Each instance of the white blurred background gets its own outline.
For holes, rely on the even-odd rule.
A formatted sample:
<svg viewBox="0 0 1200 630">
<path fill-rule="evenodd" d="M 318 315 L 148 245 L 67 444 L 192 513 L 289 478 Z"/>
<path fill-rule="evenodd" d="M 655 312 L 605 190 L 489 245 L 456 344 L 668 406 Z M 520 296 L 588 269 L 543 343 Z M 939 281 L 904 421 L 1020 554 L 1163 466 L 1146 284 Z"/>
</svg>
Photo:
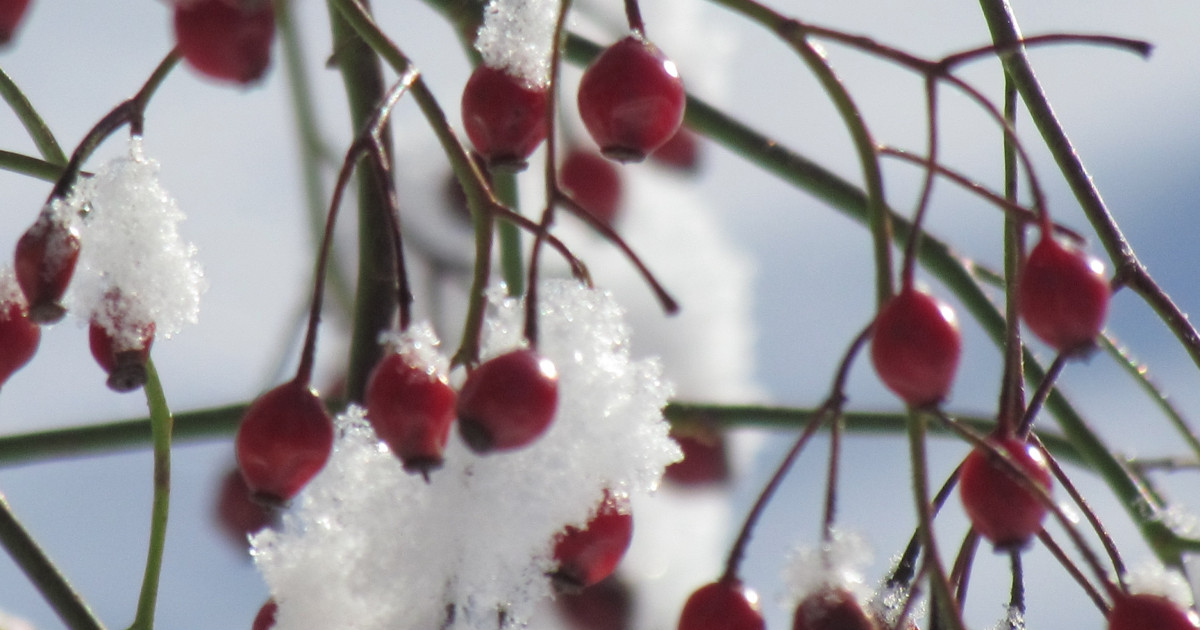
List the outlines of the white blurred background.
<svg viewBox="0 0 1200 630">
<path fill-rule="evenodd" d="M 165 83 L 147 112 L 145 152 L 162 163 L 162 181 L 189 217 L 181 232 L 199 247 L 210 285 L 198 324 L 155 346 L 154 357 L 175 411 L 246 401 L 272 383 L 310 289 L 311 250 L 286 80 L 278 57 L 263 83 L 246 90 L 215 84 L 181 66 Z M 1013 2 L 1025 34 L 1063 31 L 1117 34 L 1150 40 L 1156 47 L 1148 61 L 1114 50 L 1069 45 L 1035 50 L 1031 57 L 1054 105 L 1126 235 L 1150 270 L 1186 312 L 1200 307 L 1195 281 L 1200 223 L 1192 206 L 1200 190 L 1200 72 L 1200 5 L 1182 0 L 1137 4 L 1100 0 L 1088 2 Z M 709 142 L 696 192 L 734 248 L 746 252 L 756 272 L 750 291 L 753 332 L 751 371 L 767 402 L 813 407 L 824 397 L 838 357 L 873 311 L 869 237 L 864 228 Z M 0 491 L 109 627 L 121 627 L 132 619 L 142 572 L 150 505 L 150 452 L 140 450 L 0 468 Z M 171 44 L 169 6 L 144 0 L 75 3 L 36 1 L 14 45 L 0 52 L 0 65 L 23 89 L 68 152 L 101 115 L 135 92 Z M 649 27 L 695 89 L 743 120 L 856 182 L 859 172 L 844 128 L 802 63 L 774 38 L 721 9 L 694 2 Z M 214 526 L 216 488 L 233 459 L 229 440 L 178 444 L 175 450 L 171 521 L 157 620 L 164 629 L 248 628 L 267 591 L 249 559 Z M 138 394 L 111 394 L 87 351 L 84 328 L 70 319 L 46 331 L 37 358 L 8 382 L 0 396 L 0 434 L 142 416 L 146 405 Z M 845 444 L 839 523 L 868 537 L 877 554 L 868 579 L 880 577 L 913 530 L 906 443 L 901 435 L 850 438 Z M 988 42 L 987 29 L 974 3 L 862 0 L 782 7 L 805 20 L 866 34 L 919 55 L 934 56 Z M 817 541 L 826 450 L 818 439 L 789 477 L 752 541 L 743 576 L 763 595 L 772 628 L 790 623 L 780 576 L 788 549 Z M 1145 397 L 1104 357 L 1067 368 L 1063 386 L 1100 433 L 1125 454 L 1179 453 L 1183 447 Z M 909 72 L 830 44 L 829 58 L 847 82 L 879 141 L 916 150 L 925 142 L 919 79 Z M 377 2 L 380 23 L 421 68 L 445 107 L 453 113 L 468 66 L 452 31 L 434 12 L 417 2 Z M 1109 327 L 1151 366 L 1151 374 L 1192 418 L 1200 415 L 1196 367 L 1134 295 L 1116 297 Z M 330 48 L 325 5 L 313 0 L 293 0 L 325 137 L 339 154 L 350 137 L 340 76 L 322 66 Z M 1001 254 L 1000 213 L 949 185 L 938 183 L 930 229 L 972 257 L 996 266 Z M 996 188 L 1001 180 L 999 132 L 957 96 L 943 99 L 943 159 Z M 1044 551 L 1034 549 L 1027 558 L 1030 626 L 1100 628 L 1101 617 Z M 994 407 L 1000 375 L 1000 354 L 967 322 L 964 362 L 949 408 L 987 415 Z M 14 244 L 40 207 L 50 185 L 0 171 L 0 243 Z M 967 618 L 973 627 L 990 627 L 1001 618 L 1008 591 L 1006 563 L 986 552 L 978 556 Z M 738 521 L 790 441 L 791 431 L 762 431 L 761 447 L 730 488 L 731 521 Z M 49 629 L 62 625 L 12 563 L 0 559 L 0 609 Z M 1151 557 L 1106 489 L 1087 472 L 1074 477 L 1103 516 L 1132 564 Z M 1072 197 L 1032 133 L 1027 135 L 1057 220 L 1087 229 Z M 861 360 L 848 388 L 851 409 L 896 409 L 896 403 Z M 911 209 L 920 174 L 906 165 L 887 164 L 888 199 L 900 211 Z M 395 138 L 400 150 L 432 146 L 414 106 L 401 104 Z M 10 112 L 0 109 L 0 149 L 36 154 L 33 145 Z M 329 317 L 319 350 L 329 379 L 344 355 L 336 317 Z M 960 444 L 940 441 L 930 457 L 935 481 L 948 472 L 967 450 Z M 996 95 L 1002 79 L 996 62 L 974 63 L 963 75 Z M 1200 498 L 1194 478 L 1182 472 L 1167 487 L 1184 505 Z M 965 523 L 955 507 L 941 516 L 948 555 Z M 653 193 L 630 200 L 629 213 L 655 213 Z M 93 157 L 92 166 L 124 149 L 118 137 Z M 704 524 L 687 524 L 676 535 L 700 534 Z M 715 538 L 729 535 L 718 510 Z M 717 558 L 725 549 L 704 547 L 696 553 Z M 696 585 L 715 578 L 715 574 L 689 576 Z M 636 176 L 653 191 L 652 172 Z"/>
</svg>

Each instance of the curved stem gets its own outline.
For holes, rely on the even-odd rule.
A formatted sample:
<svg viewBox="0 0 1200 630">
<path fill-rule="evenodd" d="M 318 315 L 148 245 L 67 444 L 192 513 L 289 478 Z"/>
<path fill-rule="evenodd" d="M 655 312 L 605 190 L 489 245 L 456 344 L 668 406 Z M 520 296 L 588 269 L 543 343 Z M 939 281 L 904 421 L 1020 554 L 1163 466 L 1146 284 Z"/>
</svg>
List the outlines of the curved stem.
<svg viewBox="0 0 1200 630">
<path fill-rule="evenodd" d="M 153 499 L 151 517 L 151 526 L 145 570 L 135 618 L 130 630 L 152 630 L 154 623 L 154 617 L 166 538 L 171 480 L 171 446 L 173 419 L 157 372 L 152 360 L 148 360 L 146 366 L 146 381 L 144 389 L 150 413 L 150 421 L 152 432 L 154 469 L 153 480 Z"/>
</svg>

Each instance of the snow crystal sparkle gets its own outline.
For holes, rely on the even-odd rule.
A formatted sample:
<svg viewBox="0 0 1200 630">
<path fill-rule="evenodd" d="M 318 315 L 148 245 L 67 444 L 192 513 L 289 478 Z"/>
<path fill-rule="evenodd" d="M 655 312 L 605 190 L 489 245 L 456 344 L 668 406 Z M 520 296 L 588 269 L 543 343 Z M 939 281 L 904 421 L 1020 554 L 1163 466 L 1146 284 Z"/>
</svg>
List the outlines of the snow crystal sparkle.
<svg viewBox="0 0 1200 630">
<path fill-rule="evenodd" d="M 144 156 L 141 138 L 130 139 L 129 155 L 108 161 L 94 175 L 77 183 L 71 194 L 70 204 L 84 216 L 80 229 L 82 247 L 74 278 L 66 300 L 69 308 L 85 321 L 95 321 L 126 346 L 137 343 L 146 324 L 154 323 L 157 337 L 170 338 L 185 324 L 196 322 L 200 295 L 207 286 L 202 271 L 195 258 L 196 248 L 181 239 L 177 226 L 185 217 L 172 197 L 158 182 L 159 163 Z"/>
<path fill-rule="evenodd" d="M 478 32 L 475 47 L 482 55 L 484 64 L 490 67 L 504 70 L 510 75 L 523 79 L 530 88 L 545 88 L 549 82 L 551 50 L 555 25 L 560 5 L 557 0 L 490 0 L 485 9 L 484 21 Z"/>
<path fill-rule="evenodd" d="M 539 350 L 559 366 L 559 412 L 547 433 L 524 450 L 477 456 L 454 435 L 445 453 L 445 467 L 432 473 L 429 483 L 404 472 L 399 461 L 380 445 L 359 407 L 352 407 L 338 418 L 338 436 L 330 462 L 296 499 L 278 530 L 268 530 L 253 538 L 255 560 L 279 606 L 276 630 L 342 627 L 368 629 L 403 628 L 495 629 L 500 615 L 516 628 L 529 618 L 535 604 L 551 594 L 553 536 L 567 525 L 583 527 L 606 488 L 642 495 L 656 488 L 665 466 L 681 457 L 660 411 L 671 392 L 656 361 L 631 359 L 624 314 L 608 294 L 566 280 L 547 282 L 541 289 Z M 497 291 L 490 295 L 491 304 L 483 339 L 483 359 L 521 346 L 523 304 Z"/>
</svg>

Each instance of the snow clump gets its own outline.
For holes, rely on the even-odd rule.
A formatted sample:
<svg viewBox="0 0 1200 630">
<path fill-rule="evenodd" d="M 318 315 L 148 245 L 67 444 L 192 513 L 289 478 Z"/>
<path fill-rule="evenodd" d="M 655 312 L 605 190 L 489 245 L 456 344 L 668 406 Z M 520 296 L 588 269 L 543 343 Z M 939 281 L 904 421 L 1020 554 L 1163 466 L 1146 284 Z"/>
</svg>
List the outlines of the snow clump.
<svg viewBox="0 0 1200 630">
<path fill-rule="evenodd" d="M 144 328 L 153 322 L 157 337 L 170 338 L 185 325 L 197 321 L 200 295 L 207 285 L 193 245 L 182 240 L 177 226 L 185 217 L 175 200 L 158 182 L 159 163 L 144 156 L 141 137 L 133 136 L 130 141 L 128 154 L 105 163 L 93 176 L 81 178 L 71 192 L 69 203 L 83 219 L 79 222 L 81 251 L 69 292 L 65 299 L 67 306 L 81 318 L 101 325 L 113 336 L 117 346 L 131 347 L 141 342 Z"/>
<path fill-rule="evenodd" d="M 538 350 L 556 363 L 559 373 L 559 406 L 553 425 L 533 445 L 514 451 L 476 456 L 454 433 L 447 448 L 444 468 L 433 472 L 428 483 L 402 470 L 401 464 L 374 435 L 362 409 L 354 405 L 338 417 L 334 453 L 324 469 L 297 497 L 277 530 L 266 530 L 252 538 L 254 558 L 279 606 L 275 630 L 354 628 L 361 630 L 406 628 L 485 629 L 523 627 L 539 602 L 552 595 L 553 539 L 566 526 L 583 527 L 607 490 L 631 495 L 646 494 L 658 487 L 664 467 L 681 457 L 661 413 L 671 391 L 656 360 L 632 360 L 622 310 L 606 292 L 583 287 L 573 280 L 553 280 L 542 284 L 538 306 L 540 330 Z M 523 345 L 523 303 L 498 289 L 489 293 L 490 307 L 483 331 L 482 361 Z M 424 347 L 437 345 L 422 332 Z"/>
<path fill-rule="evenodd" d="M 531 88 L 545 88 L 549 84 L 552 42 L 560 4 L 555 0 L 490 0 L 485 8 L 484 21 L 478 32 L 475 47 L 480 53 L 486 66 L 504 71 L 511 76 L 521 79 Z"/>
</svg>

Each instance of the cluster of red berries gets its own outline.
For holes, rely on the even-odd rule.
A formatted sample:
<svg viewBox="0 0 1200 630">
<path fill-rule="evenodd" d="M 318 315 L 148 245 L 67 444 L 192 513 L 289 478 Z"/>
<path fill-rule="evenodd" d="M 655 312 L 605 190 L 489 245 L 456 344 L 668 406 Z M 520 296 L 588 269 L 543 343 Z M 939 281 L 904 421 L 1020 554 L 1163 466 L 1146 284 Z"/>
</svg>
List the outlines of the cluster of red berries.
<svg viewBox="0 0 1200 630">
<path fill-rule="evenodd" d="M 19 239 L 14 254 L 14 269 L 17 282 L 24 300 L 5 304 L 0 325 L 0 385 L 31 359 L 40 341 L 40 324 L 54 323 L 62 319 L 66 311 L 61 303 L 75 270 L 81 248 L 79 235 L 74 226 L 51 203 L 40 213 L 38 219 Z M 146 366 L 154 336 L 154 322 L 140 325 L 128 334 L 115 335 L 111 329 L 94 320 L 89 325 L 89 344 L 92 355 L 108 375 L 108 386 L 115 391 L 125 392 L 140 388 L 146 381 Z M 114 288 L 111 300 L 118 299 Z"/>
<path fill-rule="evenodd" d="M 639 162 L 673 138 L 682 123 L 686 96 L 676 66 L 654 44 L 635 34 L 616 42 L 597 57 L 584 73 L 578 90 L 578 107 L 584 124 L 604 155 L 619 162 Z M 473 72 L 465 87 L 462 98 L 462 113 L 467 134 L 476 150 L 491 167 L 519 170 L 525 167 L 527 158 L 548 135 L 547 107 L 548 95 L 544 87 L 532 86 L 503 70 L 482 65 Z"/>
<path fill-rule="evenodd" d="M 270 52 L 275 30 L 275 18 L 271 0 L 179 0 L 175 3 L 173 23 L 178 51 L 193 68 L 204 75 L 216 79 L 245 85 L 256 81 L 262 77 L 270 63 Z"/>
<path fill-rule="evenodd" d="M 457 395 L 444 376 L 438 374 L 401 353 L 392 353 L 379 362 L 369 377 L 366 393 L 367 416 L 376 432 L 409 471 L 426 475 L 440 466 L 452 422 L 456 418 L 464 442 L 477 453 L 516 449 L 530 444 L 549 427 L 557 408 L 557 372 L 552 362 L 532 349 L 517 349 L 490 359 L 473 368 Z M 251 492 L 261 501 L 271 504 L 285 504 L 322 469 L 331 451 L 334 433 L 332 421 L 316 393 L 299 377 L 264 394 L 251 405 L 242 420 L 235 440 L 239 467 Z"/>
</svg>

